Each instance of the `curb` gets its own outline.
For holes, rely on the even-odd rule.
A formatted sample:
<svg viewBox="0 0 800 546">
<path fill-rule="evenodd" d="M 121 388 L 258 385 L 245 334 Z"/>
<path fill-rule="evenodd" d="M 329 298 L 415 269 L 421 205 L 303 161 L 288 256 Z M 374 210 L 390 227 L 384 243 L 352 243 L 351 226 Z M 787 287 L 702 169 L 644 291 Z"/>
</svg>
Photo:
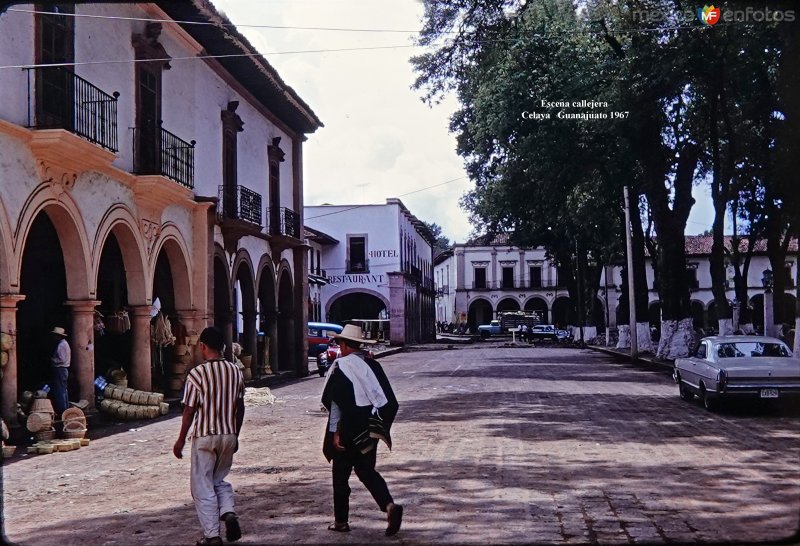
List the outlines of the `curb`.
<svg viewBox="0 0 800 546">
<path fill-rule="evenodd" d="M 403 347 L 398 347 L 385 350 L 374 354 L 374 358 L 377 359 L 387 356 L 391 356 L 405 351 L 407 347 L 401 346 Z"/>
<path fill-rule="evenodd" d="M 638 356 L 633 360 L 629 355 L 610 348 L 587 344 L 586 348 L 619 358 L 628 360 L 632 360 L 637 363 L 656 367 L 660 369 L 660 371 L 668 371 L 671 373 L 673 369 L 673 363 L 669 361 L 664 361 L 649 357 L 643 356 Z"/>
</svg>

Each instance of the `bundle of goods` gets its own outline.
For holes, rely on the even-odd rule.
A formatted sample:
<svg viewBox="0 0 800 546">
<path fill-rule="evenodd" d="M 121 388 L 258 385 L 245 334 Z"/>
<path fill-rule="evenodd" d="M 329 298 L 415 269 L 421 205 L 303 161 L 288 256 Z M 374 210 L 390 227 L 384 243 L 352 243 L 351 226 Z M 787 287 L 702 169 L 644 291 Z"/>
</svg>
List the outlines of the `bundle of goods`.
<svg viewBox="0 0 800 546">
<path fill-rule="evenodd" d="M 58 452 L 64 452 L 78 449 L 83 446 L 87 446 L 91 443 L 89 439 L 82 438 L 78 439 L 66 439 L 60 440 L 38 441 L 27 448 L 27 454 L 50 454 Z"/>
<path fill-rule="evenodd" d="M 119 386 L 126 389 L 128 383 L 127 379 L 127 375 L 125 371 L 119 368 L 109 370 L 108 374 L 111 380 L 112 384 Z"/>
<path fill-rule="evenodd" d="M 193 356 L 191 346 L 187 344 L 176 344 L 173 349 L 173 360 L 171 368 L 171 374 L 167 382 L 168 391 L 171 397 L 180 397 L 188 371 L 193 367 Z"/>
<path fill-rule="evenodd" d="M 10 334 L 4 333 L 0 333 L 0 379 L 2 379 L 3 373 L 6 366 L 8 362 L 9 356 L 9 351 L 13 345 L 13 339 Z"/>
<path fill-rule="evenodd" d="M 100 404 L 100 410 L 122 419 L 137 419 L 154 418 L 168 413 L 169 405 L 164 402 L 164 394 L 119 387 L 107 384 L 103 391 L 105 398 Z"/>
<path fill-rule="evenodd" d="M 82 410 L 76 407 L 66 409 L 62 414 L 62 429 L 64 438 L 71 439 L 79 439 L 84 437 L 87 431 L 87 425 L 86 418 Z"/>
<path fill-rule="evenodd" d="M 136 405 L 109 398 L 100 401 L 100 410 L 121 419 L 151 419 L 168 413 L 169 409 L 169 405 L 163 402 L 158 405 Z"/>
</svg>

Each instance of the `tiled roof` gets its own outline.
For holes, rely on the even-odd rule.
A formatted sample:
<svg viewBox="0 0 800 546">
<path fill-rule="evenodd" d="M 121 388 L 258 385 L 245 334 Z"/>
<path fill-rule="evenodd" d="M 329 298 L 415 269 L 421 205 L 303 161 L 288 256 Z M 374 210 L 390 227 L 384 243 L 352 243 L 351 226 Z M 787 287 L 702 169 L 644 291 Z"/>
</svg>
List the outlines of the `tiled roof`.
<svg viewBox="0 0 800 546">
<path fill-rule="evenodd" d="M 685 236 L 685 250 L 687 255 L 710 255 L 713 243 L 713 236 L 708 236 L 699 235 L 695 236 Z M 755 242 L 754 252 L 759 253 L 766 253 L 767 249 L 767 243 L 766 239 L 760 239 Z M 790 241 L 788 249 L 789 253 L 793 254 L 797 253 L 798 247 L 798 240 L 795 238 Z M 743 253 L 747 251 L 748 243 L 748 238 L 742 238 L 739 242 L 739 250 Z M 725 236 L 725 244 L 726 248 L 731 248 L 731 236 Z"/>
</svg>

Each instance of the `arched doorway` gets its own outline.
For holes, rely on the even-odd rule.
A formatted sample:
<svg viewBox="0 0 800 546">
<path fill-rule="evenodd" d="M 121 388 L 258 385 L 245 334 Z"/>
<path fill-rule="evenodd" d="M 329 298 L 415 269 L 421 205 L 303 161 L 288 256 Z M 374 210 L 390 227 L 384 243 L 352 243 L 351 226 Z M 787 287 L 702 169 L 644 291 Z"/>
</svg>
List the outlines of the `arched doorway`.
<svg viewBox="0 0 800 546">
<path fill-rule="evenodd" d="M 295 355 L 294 331 L 295 325 L 295 311 L 293 301 L 293 291 L 290 273 L 288 269 L 284 269 L 280 274 L 278 286 L 278 358 L 277 364 L 278 370 L 289 370 L 294 369 Z"/>
<path fill-rule="evenodd" d="M 468 314 L 467 325 L 470 332 L 476 333 L 478 325 L 488 324 L 493 317 L 493 311 L 491 303 L 489 301 L 479 297 L 471 302 L 468 308 Z"/>
<path fill-rule="evenodd" d="M 242 259 L 236 269 L 233 289 L 234 313 L 235 318 L 234 325 L 234 338 L 242 347 L 242 354 L 253 355 L 256 350 L 256 331 L 257 325 L 255 284 L 248 260 Z"/>
<path fill-rule="evenodd" d="M 277 336 L 277 311 L 275 281 L 272 268 L 264 266 L 260 272 L 258 291 L 258 368 L 266 371 L 268 363 L 271 370 L 277 370 L 277 354 L 276 350 Z"/>
<path fill-rule="evenodd" d="M 232 309 L 228 268 L 221 256 L 215 255 L 213 262 L 213 270 L 214 276 L 213 280 L 214 292 L 213 306 L 214 312 L 214 318 L 213 325 L 223 332 L 228 346 L 232 344 Z M 226 356 L 230 359 L 231 347 L 226 348 Z"/>
<path fill-rule="evenodd" d="M 595 297 L 594 303 L 591 316 L 594 326 L 596 326 L 599 332 L 605 330 L 606 324 L 606 317 L 605 304 L 599 297 Z"/>
<path fill-rule="evenodd" d="M 17 384 L 19 393 L 26 390 L 36 391 L 51 382 L 51 374 L 49 360 L 54 348 L 48 333 L 56 326 L 64 327 L 71 335 L 68 308 L 63 304 L 68 298 L 66 265 L 59 235 L 53 222 L 46 212 L 40 212 L 33 221 L 29 230 L 22 255 L 20 292 L 27 297 L 18 304 L 17 321 Z M 70 384 L 74 379 L 76 374 L 70 374 Z M 76 400 L 71 389 L 71 400 Z"/>
<path fill-rule="evenodd" d="M 328 313 L 328 320 L 333 323 L 340 324 L 344 324 L 351 320 L 358 319 L 373 320 L 385 318 L 386 314 L 386 305 L 380 298 L 372 294 L 358 291 L 345 294 L 338 297 L 331 302 Z M 405 311 L 409 319 L 413 315 L 413 309 L 409 301 Z"/>
<path fill-rule="evenodd" d="M 95 336 L 95 374 L 108 377 L 108 371 L 113 368 L 121 368 L 131 373 L 131 361 L 132 339 L 131 320 L 124 308 L 129 306 L 128 287 L 125 265 L 121 248 L 117 236 L 111 231 L 104 243 L 97 275 L 97 297 L 101 304 L 98 310 L 102 315 L 102 320 L 105 327 L 102 333 Z"/>
<path fill-rule="evenodd" d="M 514 298 L 508 298 L 508 297 L 499 301 L 497 308 L 497 312 L 510 311 L 520 311 L 520 305 L 518 301 Z"/>
<path fill-rule="evenodd" d="M 573 307 L 569 297 L 562 296 L 557 298 L 553 303 L 552 307 L 553 323 L 554 324 L 560 327 L 564 327 L 568 325 L 573 325 L 577 324 Z"/>
<path fill-rule="evenodd" d="M 534 312 L 538 313 L 541 317 L 541 322 L 544 324 L 549 324 L 549 316 L 547 304 L 545 300 L 541 298 L 537 297 L 533 297 L 525 302 L 524 310 L 527 312 Z"/>
</svg>

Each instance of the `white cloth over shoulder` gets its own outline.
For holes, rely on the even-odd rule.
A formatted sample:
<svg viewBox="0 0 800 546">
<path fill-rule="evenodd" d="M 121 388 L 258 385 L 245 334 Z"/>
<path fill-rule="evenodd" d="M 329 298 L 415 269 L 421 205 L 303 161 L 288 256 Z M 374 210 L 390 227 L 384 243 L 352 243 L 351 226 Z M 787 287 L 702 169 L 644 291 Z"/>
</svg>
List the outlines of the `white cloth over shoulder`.
<svg viewBox="0 0 800 546">
<path fill-rule="evenodd" d="M 374 373 L 367 363 L 355 353 L 352 353 L 335 361 L 332 367 L 337 366 L 353 384 L 354 394 L 356 405 L 361 406 L 372 406 L 375 408 L 379 408 L 387 404 L 388 401 Z"/>
</svg>

